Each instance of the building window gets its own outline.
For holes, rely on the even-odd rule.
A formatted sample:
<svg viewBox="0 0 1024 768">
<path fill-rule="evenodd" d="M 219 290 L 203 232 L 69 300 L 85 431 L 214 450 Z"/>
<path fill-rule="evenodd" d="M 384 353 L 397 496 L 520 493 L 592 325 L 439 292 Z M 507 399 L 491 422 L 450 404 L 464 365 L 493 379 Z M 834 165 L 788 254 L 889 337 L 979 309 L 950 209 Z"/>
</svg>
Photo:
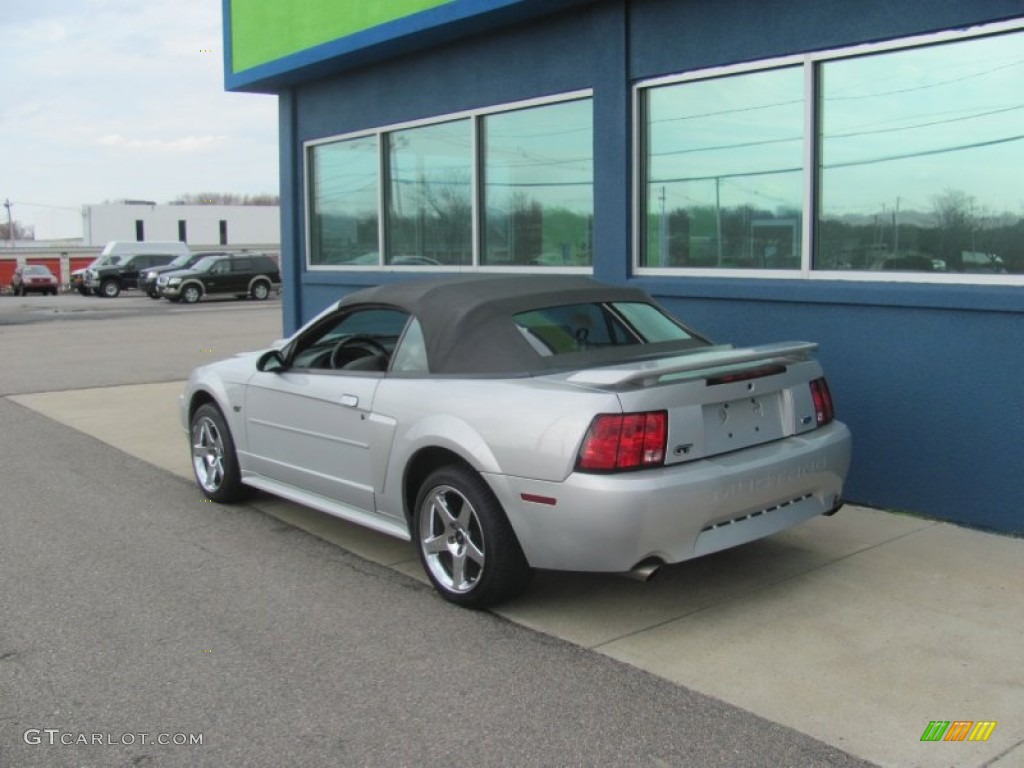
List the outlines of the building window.
<svg viewBox="0 0 1024 768">
<path fill-rule="evenodd" d="M 472 175 L 471 124 L 468 119 L 392 132 L 387 135 L 387 179 L 388 201 L 385 237 L 387 264 L 402 265 L 466 265 L 472 263 Z"/>
<path fill-rule="evenodd" d="M 186 220 L 178 220 L 178 240 L 181 242 L 187 242 L 187 227 Z"/>
<path fill-rule="evenodd" d="M 224 245 L 228 244 L 228 224 L 226 220 L 219 220 L 219 244 Z"/>
<path fill-rule="evenodd" d="M 589 101 L 574 101 L 484 116 L 481 120 L 484 236 L 481 261 L 484 265 L 551 266 L 586 266 L 592 264 L 593 174 L 593 142 L 592 113 Z"/>
<path fill-rule="evenodd" d="M 649 88 L 644 93 L 645 134 L 642 266 L 799 270 L 803 205 L 803 73 L 798 66 Z"/>
<path fill-rule="evenodd" d="M 316 265 L 376 265 L 379 261 L 378 207 L 379 197 L 378 137 L 369 136 L 315 146 L 309 151 L 308 172 L 308 209 L 310 213 L 310 263 Z"/>
<path fill-rule="evenodd" d="M 814 264 L 815 269 L 951 273 L 1024 274 L 1024 222 L 1019 177 L 1024 164 L 1024 75 L 1021 68 L 1024 34 L 1016 33 L 824 62 L 820 71 L 820 197 Z"/>
<path fill-rule="evenodd" d="M 383 128 L 369 134 L 312 142 L 306 147 L 308 264 L 312 267 L 450 267 L 454 266 L 587 268 L 592 262 L 593 179 L 592 105 L 589 96 L 577 94 L 456 115 L 413 125 Z"/>
<path fill-rule="evenodd" d="M 1017 25 L 977 35 L 941 35 L 821 53 L 651 81 L 636 87 L 641 141 L 638 152 L 638 268 L 741 275 L 757 269 L 781 277 L 829 271 L 830 276 L 944 282 L 992 282 L 974 275 L 1024 275 L 1024 216 L 1017 177 L 1024 164 L 1024 71 L 1021 67 L 1024 33 Z"/>
<path fill-rule="evenodd" d="M 135 234 L 137 242 L 142 242 L 145 240 L 144 225 L 144 221 L 137 219 L 135 222 Z"/>
</svg>

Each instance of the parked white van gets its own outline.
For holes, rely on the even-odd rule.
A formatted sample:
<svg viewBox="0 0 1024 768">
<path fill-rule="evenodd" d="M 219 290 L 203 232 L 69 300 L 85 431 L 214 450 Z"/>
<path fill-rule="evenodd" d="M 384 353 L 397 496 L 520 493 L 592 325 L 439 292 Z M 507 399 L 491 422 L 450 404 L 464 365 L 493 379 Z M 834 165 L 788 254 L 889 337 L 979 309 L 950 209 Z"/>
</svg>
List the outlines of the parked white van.
<svg viewBox="0 0 1024 768">
<path fill-rule="evenodd" d="M 104 247 L 100 254 L 100 258 L 113 255 L 164 254 L 169 254 L 173 256 L 187 255 L 191 252 L 186 242 L 174 241 L 146 241 L 142 242 L 124 241 L 110 241 Z"/>
</svg>

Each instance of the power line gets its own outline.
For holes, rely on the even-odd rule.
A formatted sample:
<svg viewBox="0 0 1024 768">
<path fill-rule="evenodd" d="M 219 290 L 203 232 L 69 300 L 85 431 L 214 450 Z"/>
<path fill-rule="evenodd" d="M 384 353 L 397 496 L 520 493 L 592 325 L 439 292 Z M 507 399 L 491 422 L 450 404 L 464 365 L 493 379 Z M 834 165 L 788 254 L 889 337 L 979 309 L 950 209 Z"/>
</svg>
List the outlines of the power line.
<svg viewBox="0 0 1024 768">
<path fill-rule="evenodd" d="M 873 158 L 827 164 L 821 163 L 822 170 L 827 170 L 930 156 L 1009 143 L 1024 139 L 1024 134 L 986 141 L 908 153 L 903 153 Z M 655 184 L 718 180 L 799 172 L 803 172 L 803 166 L 785 168 L 771 169 L 692 177 L 674 178 L 649 178 L 647 184 Z"/>
<path fill-rule="evenodd" d="M 13 201 L 13 204 L 32 207 L 46 208 L 60 210 L 69 210 L 74 211 L 77 213 L 81 212 L 81 207 L 58 206 L 46 204 L 33 203 L 21 201 Z"/>
</svg>

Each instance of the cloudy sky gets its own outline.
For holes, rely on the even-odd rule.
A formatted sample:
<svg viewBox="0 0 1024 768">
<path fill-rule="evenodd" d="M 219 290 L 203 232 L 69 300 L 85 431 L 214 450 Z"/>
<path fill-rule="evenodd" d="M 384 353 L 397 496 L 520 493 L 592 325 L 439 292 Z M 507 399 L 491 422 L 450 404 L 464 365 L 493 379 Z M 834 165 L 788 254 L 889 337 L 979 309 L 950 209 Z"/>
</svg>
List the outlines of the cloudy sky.
<svg viewBox="0 0 1024 768">
<path fill-rule="evenodd" d="M 207 192 L 278 193 L 277 105 L 275 96 L 224 92 L 221 0 L 176 0 L 172 2 L 125 0 L 3 0 L 0 21 L 0 135 L 4 154 L 0 163 L 0 201 L 11 200 L 15 220 L 34 227 L 37 239 L 81 236 L 81 205 L 128 198 L 168 202 L 182 194 Z"/>
</svg>

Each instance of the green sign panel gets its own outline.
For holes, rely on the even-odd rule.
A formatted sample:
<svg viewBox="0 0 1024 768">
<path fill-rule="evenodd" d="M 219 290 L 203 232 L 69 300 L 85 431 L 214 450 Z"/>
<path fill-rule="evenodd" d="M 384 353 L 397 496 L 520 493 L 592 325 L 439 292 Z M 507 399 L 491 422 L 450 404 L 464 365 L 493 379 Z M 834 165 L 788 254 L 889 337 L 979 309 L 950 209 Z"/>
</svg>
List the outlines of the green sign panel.
<svg viewBox="0 0 1024 768">
<path fill-rule="evenodd" d="M 449 3 L 454 0 L 375 0 L 368 2 L 361 0 L 304 0 L 300 2 L 268 2 L 264 0 L 230 0 L 230 28 L 232 51 L 231 69 L 235 73 L 429 9 Z"/>
</svg>

